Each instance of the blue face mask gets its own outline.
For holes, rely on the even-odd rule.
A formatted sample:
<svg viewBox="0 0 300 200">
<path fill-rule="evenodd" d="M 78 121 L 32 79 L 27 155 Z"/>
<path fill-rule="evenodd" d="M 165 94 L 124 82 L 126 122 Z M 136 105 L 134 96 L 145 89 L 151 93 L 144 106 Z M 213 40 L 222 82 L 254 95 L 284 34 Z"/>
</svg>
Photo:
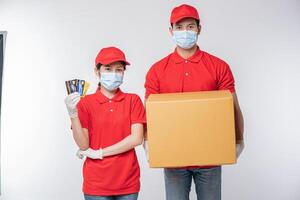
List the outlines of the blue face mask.
<svg viewBox="0 0 300 200">
<path fill-rule="evenodd" d="M 100 80 L 101 85 L 103 85 L 107 90 L 112 91 L 118 88 L 123 82 L 123 74 L 119 73 L 101 73 Z"/>
<path fill-rule="evenodd" d="M 193 47 L 196 44 L 198 36 L 197 32 L 193 31 L 189 31 L 183 30 L 185 31 L 173 31 L 173 41 L 180 47 L 184 49 L 189 49 Z"/>
</svg>

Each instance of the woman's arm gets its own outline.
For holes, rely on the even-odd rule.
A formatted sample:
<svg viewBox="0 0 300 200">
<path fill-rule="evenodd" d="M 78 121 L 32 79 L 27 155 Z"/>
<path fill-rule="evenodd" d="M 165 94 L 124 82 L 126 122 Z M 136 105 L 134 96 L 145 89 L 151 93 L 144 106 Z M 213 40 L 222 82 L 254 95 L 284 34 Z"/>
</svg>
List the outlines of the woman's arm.
<svg viewBox="0 0 300 200">
<path fill-rule="evenodd" d="M 77 92 L 76 92 L 69 95 L 65 98 L 65 103 L 71 120 L 71 124 L 73 135 L 73 137 L 76 143 L 81 150 L 85 150 L 88 149 L 89 145 L 88 130 L 84 128 L 82 128 L 81 123 L 78 117 L 78 112 L 77 105 L 80 101 L 80 94 Z"/>
<path fill-rule="evenodd" d="M 103 152 L 103 157 L 105 157 L 119 154 L 125 152 L 134 148 L 134 147 L 139 145 L 142 144 L 143 140 L 144 129 L 143 128 L 143 124 L 139 123 L 136 123 L 131 125 L 131 134 L 119 142 L 111 146 L 107 147 L 102 150 Z"/>
<path fill-rule="evenodd" d="M 74 117 L 76 118 L 71 118 L 72 126 L 73 137 L 76 143 L 80 149 L 81 150 L 87 150 L 89 147 L 89 136 L 88 129 L 84 128 L 82 128 L 80 121 L 78 117 Z"/>
</svg>

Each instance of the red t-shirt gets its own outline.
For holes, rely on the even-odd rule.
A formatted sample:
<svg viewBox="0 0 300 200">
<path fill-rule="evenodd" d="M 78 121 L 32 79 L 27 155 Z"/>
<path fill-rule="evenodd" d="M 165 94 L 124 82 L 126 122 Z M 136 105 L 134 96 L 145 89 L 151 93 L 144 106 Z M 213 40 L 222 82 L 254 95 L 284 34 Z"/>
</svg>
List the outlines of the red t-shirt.
<svg viewBox="0 0 300 200">
<path fill-rule="evenodd" d="M 226 62 L 206 52 L 202 51 L 198 48 L 194 55 L 187 59 L 182 58 L 175 49 L 175 51 L 166 57 L 154 64 L 147 73 L 145 85 L 146 92 L 145 93 L 145 99 L 151 94 L 168 93 L 189 92 L 219 90 L 230 90 L 233 94 L 235 91 L 235 81 L 229 66 Z M 211 167 L 213 166 L 202 166 L 204 168 Z"/>
<path fill-rule="evenodd" d="M 99 89 L 95 94 L 88 95 L 81 99 L 77 106 L 78 110 L 78 114 L 82 127 L 88 129 L 89 133 L 89 147 L 93 149 L 105 148 L 119 142 L 129 135 L 131 134 L 131 125 L 135 123 L 146 123 L 144 107 L 142 102 L 138 95 L 126 93 L 124 93 L 120 90 L 118 90 L 114 97 L 110 99 L 103 95 Z M 106 157 L 102 160 L 86 159 L 83 168 L 83 176 L 84 180 L 83 185 L 83 191 L 85 194 L 106 196 L 136 193 L 140 191 L 140 171 L 138 162 L 134 148 L 124 153 L 112 156 Z"/>
</svg>

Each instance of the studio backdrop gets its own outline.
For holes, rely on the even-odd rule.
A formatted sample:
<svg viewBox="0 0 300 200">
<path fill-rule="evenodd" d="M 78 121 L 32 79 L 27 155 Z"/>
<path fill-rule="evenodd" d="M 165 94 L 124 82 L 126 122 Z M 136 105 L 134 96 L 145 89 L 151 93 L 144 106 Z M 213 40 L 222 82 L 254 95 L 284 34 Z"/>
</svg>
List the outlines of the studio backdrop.
<svg viewBox="0 0 300 200">
<path fill-rule="evenodd" d="M 48 1 L 26 0 L 0 0 L 0 29 L 8 32 L 5 48 L 1 124 L 1 200 L 82 200 L 82 169 L 83 161 L 76 157 L 77 147 L 73 139 L 70 127 L 70 122 L 64 101 L 67 95 L 65 81 L 77 78 L 88 81 L 90 85 L 87 95 L 95 92 L 99 79 L 94 72 L 95 57 L 101 48 L 115 45 L 124 51 L 128 60 L 131 64 L 125 71 L 124 82 L 121 87 L 124 92 L 135 93 L 144 99 L 144 84 L 146 74 L 153 64 L 174 51 L 175 46 L 169 31 L 171 9 L 183 3 L 191 4 L 199 10 L 202 28 L 197 42 L 201 49 L 226 61 L 230 66 L 235 77 L 237 93 L 245 121 L 245 148 L 236 165 L 227 165 L 222 167 L 222 200 L 300 200 L 300 133 L 299 129 L 300 103 L 300 0 L 224 0 L 153 0 L 149 1 L 133 0 L 87 0 L 56 0 Z M 138 200 L 165 200 L 165 194 L 163 169 L 150 169 L 143 150 L 140 145 L 136 149 L 141 171 L 141 190 Z M 196 200 L 195 185 L 192 185 L 190 200 Z M 3 60 L 3 35 L 1 41 L 1 76 Z"/>
</svg>

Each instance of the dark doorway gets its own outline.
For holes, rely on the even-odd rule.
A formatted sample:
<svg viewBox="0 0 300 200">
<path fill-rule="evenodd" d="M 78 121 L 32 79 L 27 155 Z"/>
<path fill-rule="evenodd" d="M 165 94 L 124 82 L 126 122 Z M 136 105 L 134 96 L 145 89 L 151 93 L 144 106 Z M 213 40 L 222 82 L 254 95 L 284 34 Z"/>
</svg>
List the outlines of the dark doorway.
<svg viewBox="0 0 300 200">
<path fill-rule="evenodd" d="M 3 72 L 4 56 L 4 35 L 2 34 L 0 34 L 0 120 L 1 118 L 1 110 L 2 94 L 2 78 Z"/>
<path fill-rule="evenodd" d="M 0 127 L 1 127 L 1 113 L 2 97 L 2 84 L 3 72 L 4 58 L 5 42 L 6 36 L 6 32 L 1 32 L 0 30 Z M 1 194 L 1 175 L 0 173 L 0 196 Z M 1 159 L 1 149 L 2 149 L 0 145 L 0 161 Z M 0 130 L 0 143 L 1 144 L 1 133 L 1 129 Z M 0 172 L 1 170 L 1 162 L 0 164 Z"/>
</svg>

